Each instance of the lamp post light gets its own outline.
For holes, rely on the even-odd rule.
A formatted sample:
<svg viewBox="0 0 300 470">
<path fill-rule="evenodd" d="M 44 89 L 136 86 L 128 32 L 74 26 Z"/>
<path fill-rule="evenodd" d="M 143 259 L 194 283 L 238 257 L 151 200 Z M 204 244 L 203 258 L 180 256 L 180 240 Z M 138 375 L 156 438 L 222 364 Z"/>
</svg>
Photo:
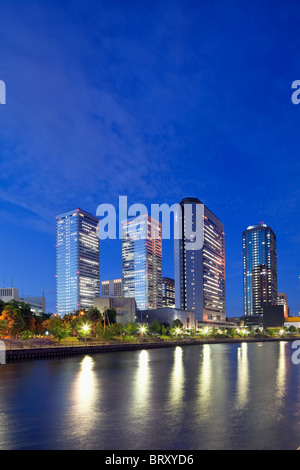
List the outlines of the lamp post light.
<svg viewBox="0 0 300 470">
<path fill-rule="evenodd" d="M 82 330 L 85 334 L 85 347 L 87 344 L 87 334 L 90 329 L 89 325 L 86 324 L 82 326 Z"/>
<path fill-rule="evenodd" d="M 142 335 L 143 337 L 144 335 L 145 334 L 147 329 L 146 326 L 142 325 L 141 326 L 139 330 Z"/>
</svg>

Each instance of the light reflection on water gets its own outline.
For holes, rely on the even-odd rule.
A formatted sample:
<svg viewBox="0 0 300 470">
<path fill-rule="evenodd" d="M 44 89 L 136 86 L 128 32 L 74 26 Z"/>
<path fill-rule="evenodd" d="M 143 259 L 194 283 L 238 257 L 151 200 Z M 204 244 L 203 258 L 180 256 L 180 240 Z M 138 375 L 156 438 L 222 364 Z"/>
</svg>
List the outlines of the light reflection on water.
<svg viewBox="0 0 300 470">
<path fill-rule="evenodd" d="M 295 449 L 300 446 L 300 367 L 291 363 L 291 344 L 287 342 L 261 343 L 243 343 L 239 344 L 219 344 L 104 354 L 90 356 L 9 364 L 0 368 L 0 449 L 28 448 L 43 449 L 174 449 Z"/>
<path fill-rule="evenodd" d="M 208 413 L 211 402 L 211 398 L 212 392 L 211 394 L 212 380 L 212 368 L 211 349 L 211 345 L 203 345 L 203 354 L 202 361 L 200 361 L 199 387 L 199 400 L 198 405 L 201 411 L 202 415 L 208 417 Z"/>
<path fill-rule="evenodd" d="M 182 347 L 177 346 L 174 350 L 174 359 L 173 366 L 170 378 L 170 402 L 172 407 L 175 407 L 181 404 L 182 399 L 184 382 L 183 363 L 183 352 Z"/>
<path fill-rule="evenodd" d="M 236 408 L 241 409 L 247 405 L 249 392 L 249 374 L 248 351 L 248 343 L 242 343 L 237 350 L 237 361 L 238 359 L 237 368 L 237 385 Z"/>
</svg>

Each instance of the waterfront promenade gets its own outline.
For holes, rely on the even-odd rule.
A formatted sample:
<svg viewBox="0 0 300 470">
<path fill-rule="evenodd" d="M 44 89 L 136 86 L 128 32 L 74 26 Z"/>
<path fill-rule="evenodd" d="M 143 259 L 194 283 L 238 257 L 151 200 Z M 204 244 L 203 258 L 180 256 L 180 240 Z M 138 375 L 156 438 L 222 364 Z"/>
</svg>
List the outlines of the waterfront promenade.
<svg viewBox="0 0 300 470">
<path fill-rule="evenodd" d="M 146 349 L 167 348 L 179 346 L 188 346 L 210 344 L 235 343 L 239 343 L 291 341 L 299 340 L 299 335 L 287 335 L 283 337 L 264 337 L 224 338 L 179 339 L 167 340 L 141 340 L 134 342 L 111 342 L 113 341 L 101 342 L 93 341 L 86 344 L 79 343 L 65 342 L 58 343 L 50 340 L 16 341 L 6 340 L 6 361 L 8 362 L 37 359 L 63 357 L 75 355 L 79 355 L 137 350 Z"/>
</svg>

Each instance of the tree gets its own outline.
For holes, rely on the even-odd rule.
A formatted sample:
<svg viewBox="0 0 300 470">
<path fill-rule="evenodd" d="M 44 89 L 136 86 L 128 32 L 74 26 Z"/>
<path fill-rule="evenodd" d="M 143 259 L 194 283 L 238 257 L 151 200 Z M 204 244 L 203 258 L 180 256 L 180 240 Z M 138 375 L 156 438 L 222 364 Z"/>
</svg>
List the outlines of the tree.
<svg viewBox="0 0 300 470">
<path fill-rule="evenodd" d="M 181 328 L 179 329 L 183 328 L 183 324 L 179 319 L 175 319 L 174 321 L 173 319 L 172 326 L 171 324 L 172 328 Z"/>
<path fill-rule="evenodd" d="M 70 323 L 64 323 L 62 319 L 60 317 L 56 316 L 55 317 L 51 317 L 47 322 L 47 328 L 54 337 L 54 338 L 58 339 L 59 343 L 62 339 L 68 338 L 71 334 L 71 328 Z"/>
<path fill-rule="evenodd" d="M 31 311 L 31 308 L 29 304 L 22 301 L 10 300 L 7 305 L 11 306 L 14 310 L 18 310 L 25 324 L 25 327 L 28 327 L 28 324 L 30 319 L 33 315 Z"/>
<path fill-rule="evenodd" d="M 98 308 L 94 306 L 93 306 L 89 308 L 86 313 L 86 319 L 92 322 L 96 322 L 100 320 L 102 317 L 102 315 Z"/>
<path fill-rule="evenodd" d="M 162 328 L 162 324 L 157 320 L 156 319 L 151 323 L 150 327 L 150 331 L 154 333 L 160 333 Z"/>
<path fill-rule="evenodd" d="M 25 327 L 25 322 L 23 318 L 19 309 L 15 308 L 11 305 L 7 304 L 1 314 L 0 319 L 6 321 L 8 324 L 8 334 L 15 335 L 16 335 L 22 331 Z"/>
<path fill-rule="evenodd" d="M 130 322 L 125 325 L 125 333 L 128 335 L 132 335 L 136 333 L 138 329 L 138 327 L 136 323 Z"/>
<path fill-rule="evenodd" d="M 28 319 L 28 330 L 32 332 L 32 333 L 36 333 L 36 318 L 33 316 Z"/>
<path fill-rule="evenodd" d="M 104 317 L 105 323 L 112 324 L 116 322 L 116 315 L 117 315 L 115 310 L 113 309 L 106 309 L 106 311 L 104 313 Z"/>
<path fill-rule="evenodd" d="M 169 334 L 170 326 L 167 324 L 162 324 L 161 327 L 161 334 L 165 336 L 165 335 Z"/>
<path fill-rule="evenodd" d="M 2 337 L 6 334 L 8 334 L 8 322 L 5 320 L 0 319 L 0 333 Z"/>
<path fill-rule="evenodd" d="M 0 299 L 0 315 L 4 309 L 6 304 L 5 303 L 4 301 Z"/>
<path fill-rule="evenodd" d="M 99 337 L 104 337 L 104 333 L 105 333 L 104 327 L 102 321 L 98 321 L 95 326 L 95 332 L 98 338 Z"/>
</svg>

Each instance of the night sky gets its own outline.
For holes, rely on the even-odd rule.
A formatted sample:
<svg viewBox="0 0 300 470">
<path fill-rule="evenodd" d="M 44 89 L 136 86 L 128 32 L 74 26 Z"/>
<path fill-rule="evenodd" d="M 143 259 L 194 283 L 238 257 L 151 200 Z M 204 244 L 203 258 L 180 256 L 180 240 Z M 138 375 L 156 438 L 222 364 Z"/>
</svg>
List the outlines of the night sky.
<svg viewBox="0 0 300 470">
<path fill-rule="evenodd" d="M 44 289 L 48 312 L 55 312 L 55 215 L 79 207 L 95 215 L 98 204 L 107 203 L 118 205 L 118 196 L 127 195 L 129 204 L 175 203 L 186 197 L 198 197 L 225 224 L 227 316 L 235 316 L 243 314 L 242 279 L 242 230 L 261 221 L 272 227 L 277 237 L 278 261 L 278 290 L 287 293 L 291 314 L 300 313 L 300 187 L 300 107 L 291 103 L 292 81 L 300 79 L 300 3 L 296 1 L 217 1 L 211 0 L 185 1 L 43 0 L 30 1 L 0 0 L 0 79 L 6 82 L 7 104 L 0 107 L 0 286 L 14 284 L 20 295 L 41 295 Z M 121 277 L 121 241 L 101 241 L 101 280 Z M 163 241 L 163 275 L 174 278 L 173 241 Z"/>
</svg>

